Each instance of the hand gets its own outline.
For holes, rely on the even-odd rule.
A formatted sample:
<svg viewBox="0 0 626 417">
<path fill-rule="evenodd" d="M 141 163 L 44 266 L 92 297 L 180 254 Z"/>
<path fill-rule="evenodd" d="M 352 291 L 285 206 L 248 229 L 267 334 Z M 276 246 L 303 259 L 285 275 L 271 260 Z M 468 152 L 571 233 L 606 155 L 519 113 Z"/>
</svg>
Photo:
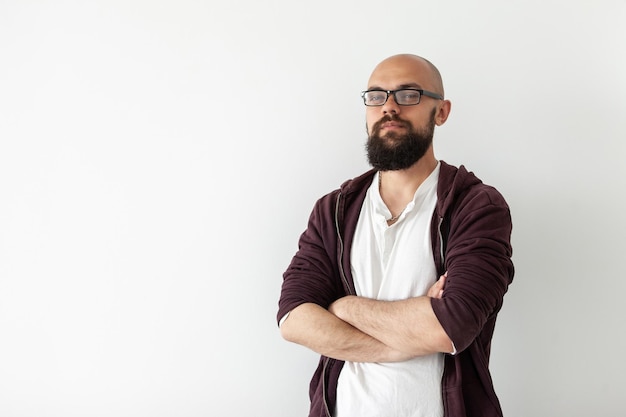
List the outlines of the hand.
<svg viewBox="0 0 626 417">
<path fill-rule="evenodd" d="M 432 298 L 441 299 L 443 294 L 444 289 L 445 281 L 447 277 L 447 272 L 445 272 L 429 289 L 427 293 L 427 296 Z"/>
</svg>

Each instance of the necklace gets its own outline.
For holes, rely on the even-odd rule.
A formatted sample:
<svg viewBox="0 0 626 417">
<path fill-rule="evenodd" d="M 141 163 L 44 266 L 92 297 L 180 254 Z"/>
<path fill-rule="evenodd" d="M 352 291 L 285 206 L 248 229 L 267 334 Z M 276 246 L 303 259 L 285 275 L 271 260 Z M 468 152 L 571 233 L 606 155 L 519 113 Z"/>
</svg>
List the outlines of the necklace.
<svg viewBox="0 0 626 417">
<path fill-rule="evenodd" d="M 392 217 L 386 220 L 389 226 L 395 223 L 403 213 L 405 211 L 406 207 L 397 215 L 395 216 L 394 217 L 392 213 Z M 382 186 L 382 173 L 383 172 L 379 171 L 379 179 L 378 183 L 379 187 L 379 193 L 381 192 Z"/>
<path fill-rule="evenodd" d="M 404 208 L 397 216 L 394 216 L 389 219 L 386 220 L 388 224 L 389 225 L 390 225 L 396 222 L 402 214 L 404 212 Z"/>
</svg>

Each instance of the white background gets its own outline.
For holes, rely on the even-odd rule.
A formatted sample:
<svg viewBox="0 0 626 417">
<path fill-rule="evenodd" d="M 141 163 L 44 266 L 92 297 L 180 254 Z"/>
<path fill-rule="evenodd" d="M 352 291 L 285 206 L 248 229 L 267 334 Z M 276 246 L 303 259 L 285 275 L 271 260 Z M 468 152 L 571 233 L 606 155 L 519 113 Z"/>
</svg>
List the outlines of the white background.
<svg viewBox="0 0 626 417">
<path fill-rule="evenodd" d="M 315 199 L 368 168 L 364 155 L 364 110 L 359 94 L 375 64 L 389 55 L 407 51 L 428 57 L 440 68 L 453 109 L 449 121 L 435 132 L 436 155 L 451 164 L 464 164 L 505 195 L 513 211 L 516 278 L 507 295 L 494 337 L 491 369 L 506 416 L 624 416 L 626 321 L 624 257 L 626 168 L 626 0 L 463 1 L 231 1 L 0 1 L 0 415 L 4 417 L 81 416 L 305 416 L 308 409 L 307 388 L 318 356 L 281 339 L 274 323 L 282 273 L 290 260 Z"/>
</svg>

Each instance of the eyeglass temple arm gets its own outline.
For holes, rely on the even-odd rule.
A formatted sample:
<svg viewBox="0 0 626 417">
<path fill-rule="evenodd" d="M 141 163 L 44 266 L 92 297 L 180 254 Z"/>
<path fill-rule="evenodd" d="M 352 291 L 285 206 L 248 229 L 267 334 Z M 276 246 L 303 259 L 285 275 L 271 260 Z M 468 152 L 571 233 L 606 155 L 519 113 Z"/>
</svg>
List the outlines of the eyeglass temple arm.
<svg viewBox="0 0 626 417">
<path fill-rule="evenodd" d="M 444 97 L 436 93 L 431 92 L 429 91 L 423 90 L 422 93 L 424 95 L 433 98 L 443 100 L 444 98 Z"/>
</svg>

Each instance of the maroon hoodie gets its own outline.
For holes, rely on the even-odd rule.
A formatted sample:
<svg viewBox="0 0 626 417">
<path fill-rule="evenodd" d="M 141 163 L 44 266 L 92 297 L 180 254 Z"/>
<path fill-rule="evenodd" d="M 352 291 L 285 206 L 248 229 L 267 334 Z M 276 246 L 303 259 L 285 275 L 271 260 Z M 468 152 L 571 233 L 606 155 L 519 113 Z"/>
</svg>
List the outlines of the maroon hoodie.
<svg viewBox="0 0 626 417">
<path fill-rule="evenodd" d="M 431 237 L 435 264 L 439 275 L 448 272 L 442 299 L 431 299 L 434 313 L 457 349 L 457 355 L 446 354 L 442 384 L 444 417 L 491 417 L 502 416 L 500 404 L 494 390 L 488 367 L 491 341 L 497 316 L 514 273 L 510 240 L 512 226 L 509 208 L 501 194 L 494 188 L 484 184 L 462 166 L 458 169 L 441 161 L 437 193 L 438 200 L 431 224 Z M 350 265 L 351 246 L 362 204 L 375 172 L 369 171 L 361 176 L 345 182 L 340 188 L 321 198 L 316 204 L 310 216 L 308 227 L 300 237 L 299 248 L 285 273 L 279 304 L 278 320 L 301 303 L 314 303 L 326 308 L 334 301 L 346 295 L 356 295 Z M 311 407 L 309 417 L 331 417 L 335 407 L 337 382 L 344 362 L 323 356 L 310 384 Z"/>
</svg>

